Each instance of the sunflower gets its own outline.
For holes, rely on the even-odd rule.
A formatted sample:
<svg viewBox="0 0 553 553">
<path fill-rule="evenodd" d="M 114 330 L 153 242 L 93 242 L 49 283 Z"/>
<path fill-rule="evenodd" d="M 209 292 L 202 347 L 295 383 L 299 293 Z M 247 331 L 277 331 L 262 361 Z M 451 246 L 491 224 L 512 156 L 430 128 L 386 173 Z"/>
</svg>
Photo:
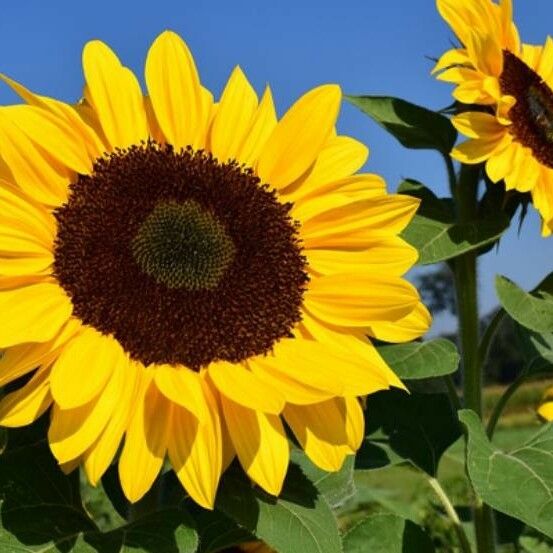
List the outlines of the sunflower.
<svg viewBox="0 0 553 553">
<path fill-rule="evenodd" d="M 129 501 L 140 500 L 155 480 L 167 457 L 187 493 L 199 504 L 211 509 L 221 473 L 236 456 L 251 480 L 273 495 L 279 494 L 289 464 L 289 447 L 284 420 L 315 465 L 333 472 L 361 445 L 364 420 L 358 397 L 401 384 L 366 337 L 405 342 L 426 332 L 430 318 L 413 286 L 400 276 L 416 262 L 417 252 L 397 236 L 416 212 L 417 199 L 386 193 L 384 180 L 373 174 L 354 174 L 367 161 L 367 147 L 334 131 L 341 100 L 340 87 L 329 84 L 308 91 L 278 121 L 269 87 L 259 99 L 240 68 L 234 69 L 217 104 L 200 82 L 194 60 L 180 36 L 165 31 L 152 44 L 145 63 L 146 96 L 134 75 L 103 42 L 91 41 L 83 50 L 84 99 L 74 106 L 34 93 L 7 77 L 2 77 L 27 103 L 0 108 L 0 206 L 2 210 L 0 264 L 0 386 L 16 380 L 21 384 L 0 402 L 0 425 L 11 427 L 27 425 L 50 410 L 49 444 L 55 458 L 67 472 L 81 464 L 93 486 L 117 457 L 121 485 Z"/>
<path fill-rule="evenodd" d="M 531 194 L 533 204 L 542 217 L 542 235 L 549 236 L 553 229 L 553 40 L 548 38 L 544 47 L 521 44 L 513 22 L 511 0 L 503 0 L 499 6 L 487 0 L 472 0 L 468 3 L 451 0 L 438 0 L 438 9 L 454 30 L 464 48 L 448 51 L 439 61 L 433 71 L 441 71 L 438 78 L 458 84 L 453 96 L 462 103 L 488 106 L 488 111 L 468 111 L 452 118 L 454 126 L 469 139 L 452 150 L 453 157 L 466 164 L 486 163 L 486 173 L 493 182 L 504 180 L 506 189 Z"/>
<path fill-rule="evenodd" d="M 544 392 L 537 410 L 538 417 L 544 421 L 553 421 L 553 387 L 549 387 Z"/>
</svg>

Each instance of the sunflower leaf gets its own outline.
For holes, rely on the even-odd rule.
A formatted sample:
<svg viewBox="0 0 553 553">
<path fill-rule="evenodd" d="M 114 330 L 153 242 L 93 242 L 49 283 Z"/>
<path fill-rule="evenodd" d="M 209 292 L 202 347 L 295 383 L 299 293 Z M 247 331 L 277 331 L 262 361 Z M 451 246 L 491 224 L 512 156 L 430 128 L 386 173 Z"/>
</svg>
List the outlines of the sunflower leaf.
<svg viewBox="0 0 553 553">
<path fill-rule="evenodd" d="M 530 526 L 553 538 L 553 465 L 551 461 L 553 457 L 553 425 L 549 424 L 542 427 L 524 444 L 509 452 L 500 451 L 490 442 L 478 417 L 473 411 L 464 410 L 459 413 L 459 417 L 467 431 L 468 437 L 466 454 L 468 474 L 475 490 L 483 501 L 499 511 L 521 520 Z"/>
<path fill-rule="evenodd" d="M 13 430 L 8 439 L 8 446 L 0 458 L 0 552 L 7 553 L 62 551 L 66 553 L 116 553 L 128 551 L 135 553 L 192 553 L 197 549 L 198 538 L 191 519 L 182 508 L 174 508 L 156 512 L 106 533 L 101 532 L 83 508 L 79 492 L 79 475 L 77 470 L 67 476 L 61 472 L 44 439 L 28 439 L 32 434 Z"/>
<path fill-rule="evenodd" d="M 413 391 L 409 394 L 400 390 L 392 389 L 370 395 L 366 401 L 366 438 L 357 455 L 356 462 L 356 469 L 367 469 L 380 468 L 389 464 L 409 463 L 414 465 L 435 477 L 440 459 L 445 450 L 461 436 L 461 429 L 447 395 L 443 393 L 422 393 Z"/>
<path fill-rule="evenodd" d="M 457 370 L 460 357 L 456 347 L 451 341 L 444 338 L 440 338 L 429 341 L 379 346 L 377 349 L 386 362 L 401 379 L 412 380 L 442 376 L 453 373 Z"/>
<path fill-rule="evenodd" d="M 454 258 L 467 252 L 476 250 L 480 253 L 487 251 L 485 247 L 497 241 L 508 227 L 510 222 L 507 215 L 499 211 L 495 214 L 462 223 L 457 223 L 452 207 L 451 200 L 438 198 L 425 186 L 412 180 L 406 180 L 399 186 L 398 192 L 417 197 L 422 200 L 419 210 L 410 223 L 402 233 L 402 237 L 419 251 L 419 259 L 418 263 L 423 265 L 432 264 Z"/>
<path fill-rule="evenodd" d="M 333 509 L 341 506 L 349 499 L 354 496 L 356 491 L 353 474 L 354 468 L 354 456 L 349 456 L 339 471 L 333 472 L 328 472 L 318 468 L 311 462 L 304 452 L 296 448 L 292 452 L 292 460 L 298 464 L 304 473 L 324 497 L 328 503 Z"/>
<path fill-rule="evenodd" d="M 411 521 L 393 514 L 378 514 L 366 518 L 352 528 L 343 537 L 344 553 L 364 553 L 369 551 L 373 553 L 433 553 L 435 549 L 429 536 L 417 525 Z"/>
<path fill-rule="evenodd" d="M 433 149 L 448 155 L 456 141 L 457 133 L 450 120 L 442 115 L 428 109 L 398 98 L 383 96 L 354 96 L 348 95 L 344 97 L 363 112 L 368 115 L 391 134 L 405 147 L 413 149 Z"/>
<path fill-rule="evenodd" d="M 233 466 L 225 473 L 217 496 L 216 507 L 246 530 L 280 553 L 342 553 L 342 547 L 337 522 L 330 507 L 324 497 L 308 479 L 297 465 L 291 463 L 282 493 L 277 499 L 257 488 L 253 488 L 239 467 Z"/>
<path fill-rule="evenodd" d="M 496 290 L 501 304 L 510 316 L 521 325 L 533 331 L 540 333 L 544 333 L 553 332 L 553 273 L 550 273 L 532 292 L 527 292 L 522 289 L 512 281 L 503 276 L 496 276 Z"/>
</svg>

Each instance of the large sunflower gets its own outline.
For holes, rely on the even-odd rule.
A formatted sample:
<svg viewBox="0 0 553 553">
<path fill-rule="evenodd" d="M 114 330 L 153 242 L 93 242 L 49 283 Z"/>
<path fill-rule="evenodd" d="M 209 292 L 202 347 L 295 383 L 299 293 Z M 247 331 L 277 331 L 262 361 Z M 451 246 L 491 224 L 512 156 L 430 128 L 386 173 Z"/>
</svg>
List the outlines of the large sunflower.
<svg viewBox="0 0 553 553">
<path fill-rule="evenodd" d="M 148 94 L 144 97 L 136 78 L 104 43 L 93 40 L 84 47 L 85 99 L 75 107 L 37 94 L 4 77 L 28 104 L 0 108 L 1 187 L 0 328 L 0 386 L 25 376 L 23 385 L 0 401 L 0 425 L 26 426 L 50 408 L 49 445 L 60 464 L 68 470 L 82 463 L 91 483 L 96 484 L 115 457 L 124 438 L 118 465 L 123 490 L 130 501 L 136 501 L 149 489 L 167 456 L 187 492 L 201 505 L 211 508 L 221 473 L 236 455 L 251 479 L 272 494 L 279 494 L 289 461 L 289 445 L 283 425 L 284 419 L 313 463 L 333 472 L 359 447 L 363 433 L 363 414 L 356 397 L 401 384 L 364 336 L 402 342 L 423 334 L 430 321 L 415 289 L 400 276 L 414 264 L 418 253 L 397 236 L 418 208 L 414 198 L 386 194 L 384 180 L 371 174 L 353 174 L 366 162 L 367 148 L 353 139 L 334 133 L 342 94 L 336 85 L 320 86 L 301 97 L 278 122 L 269 88 L 260 100 L 240 69 L 234 69 L 218 103 L 200 82 L 193 59 L 185 43 L 174 33 L 164 32 L 151 45 L 144 68 Z"/>
<path fill-rule="evenodd" d="M 448 51 L 438 62 L 434 71 L 442 71 L 437 78 L 458 84 L 453 94 L 459 102 L 489 106 L 489 111 L 468 111 L 453 118 L 454 127 L 470 139 L 454 149 L 451 155 L 461 162 L 471 164 L 486 162 L 486 172 L 493 182 L 504 180 L 507 189 L 531 193 L 533 203 L 543 219 L 542 235 L 550 235 L 553 228 L 553 41 L 549 37 L 544 46 L 521 45 L 512 18 L 511 0 L 503 0 L 498 6 L 489 0 L 472 0 L 468 2 L 452 0 L 438 0 L 438 9 L 451 26 L 465 48 Z"/>
</svg>

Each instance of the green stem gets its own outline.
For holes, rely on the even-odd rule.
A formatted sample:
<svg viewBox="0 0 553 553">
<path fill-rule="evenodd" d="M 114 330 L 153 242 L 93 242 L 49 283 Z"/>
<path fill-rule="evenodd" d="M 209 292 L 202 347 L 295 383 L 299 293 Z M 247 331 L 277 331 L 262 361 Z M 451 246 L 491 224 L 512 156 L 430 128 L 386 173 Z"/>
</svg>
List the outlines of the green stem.
<svg viewBox="0 0 553 553">
<path fill-rule="evenodd" d="M 463 369 L 463 397 L 465 407 L 474 411 L 482 418 L 482 392 L 483 382 L 479 348 L 479 321 L 477 287 L 477 257 L 475 251 L 470 251 L 456 258 L 453 263 L 459 323 L 459 330 Z M 474 219 L 477 211 L 478 203 L 477 198 L 480 173 L 480 166 L 462 165 L 457 186 L 455 191 L 458 220 L 461 223 Z M 478 499 L 474 506 L 474 518 L 477 549 L 478 553 L 495 553 L 495 545 L 493 512 Z"/>
<path fill-rule="evenodd" d="M 463 553 L 472 553 L 471 546 L 461 522 L 455 509 L 445 491 L 437 479 L 429 476 L 428 480 L 429 484 L 436 494 L 443 506 L 445 511 L 452 523 L 458 538 L 460 547 Z"/>
<path fill-rule="evenodd" d="M 488 422 L 486 431 L 489 438 L 491 440 L 493 436 L 497 423 L 505 407 L 509 400 L 522 384 L 525 380 L 527 376 L 523 371 L 510 385 L 501 397 L 495 406 L 491 416 Z"/>
</svg>

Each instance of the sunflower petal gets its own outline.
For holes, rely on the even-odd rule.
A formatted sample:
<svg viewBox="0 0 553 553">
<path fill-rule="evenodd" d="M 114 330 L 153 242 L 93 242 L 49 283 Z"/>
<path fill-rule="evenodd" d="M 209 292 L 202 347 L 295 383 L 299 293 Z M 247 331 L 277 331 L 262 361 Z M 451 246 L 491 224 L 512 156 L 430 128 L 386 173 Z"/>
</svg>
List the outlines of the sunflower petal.
<svg viewBox="0 0 553 553">
<path fill-rule="evenodd" d="M 133 362 L 128 362 L 124 368 L 125 374 L 125 385 L 123 389 L 117 406 L 103 431 L 97 440 L 87 451 L 84 455 L 84 466 L 89 482 L 95 487 L 114 458 L 120 445 L 136 404 L 139 390 L 138 365 Z"/>
<path fill-rule="evenodd" d="M 54 400 L 63 409 L 72 409 L 84 405 L 100 394 L 118 365 L 126 366 L 126 355 L 119 344 L 115 339 L 101 334 L 91 327 L 87 327 L 66 345 L 52 368 L 51 381 L 51 389 Z"/>
<path fill-rule="evenodd" d="M 278 189 L 282 188 L 294 181 L 307 171 L 316 158 L 334 127 L 338 114 L 341 98 L 341 89 L 336 85 L 325 85 L 314 89 L 306 94 L 295 103 L 278 123 L 262 151 L 257 166 L 258 173 L 262 179 Z"/>
<path fill-rule="evenodd" d="M 156 385 L 162 394 L 170 400 L 186 409 L 201 421 L 204 421 L 208 415 L 208 409 L 201 381 L 199 374 L 185 367 L 174 367 L 167 365 L 161 365 L 155 367 L 155 381 Z"/>
<path fill-rule="evenodd" d="M 221 361 L 213 363 L 209 366 L 208 372 L 211 379 L 221 394 L 238 404 L 267 413 L 278 414 L 282 411 L 285 401 L 284 397 L 276 390 L 259 378 L 252 372 L 239 364 L 233 364 Z"/>
<path fill-rule="evenodd" d="M 281 491 L 289 462 L 289 446 L 282 423 L 278 416 L 267 414 L 241 406 L 221 396 L 221 400 L 227 426 L 240 463 L 250 478 L 270 494 L 277 496 Z"/>
<path fill-rule="evenodd" d="M 39 283 L 12 290 L 0 290 L 0 312 L 2 316 L 2 324 L 0 328 L 0 349 L 26 342 L 45 342 L 52 339 L 71 315 L 72 305 L 70 300 L 61 288 L 57 284 L 45 283 Z"/>
<path fill-rule="evenodd" d="M 220 99 L 218 110 L 211 127 L 211 152 L 221 163 L 229 159 L 236 158 L 240 147 L 249 129 L 258 105 L 257 95 L 241 69 L 237 66 L 232 73 Z"/>
<path fill-rule="evenodd" d="M 348 425 L 347 420 L 346 404 L 344 398 L 334 398 L 318 404 L 306 406 L 287 405 L 284 414 L 284 418 L 307 455 L 315 465 L 326 471 L 334 472 L 340 470 L 346 457 L 350 452 L 348 435 L 346 429 Z"/>
<path fill-rule="evenodd" d="M 153 43 L 148 53 L 145 68 L 145 78 L 151 102 L 158 122 L 168 142 L 178 149 L 191 145 L 195 147 L 200 146 L 200 137 L 204 137 L 211 106 L 205 100 L 202 93 L 200 82 L 194 60 L 187 46 L 181 38 L 173 32 L 164 31 Z"/>
<path fill-rule="evenodd" d="M 148 131 L 146 115 L 143 105 L 142 93 L 138 81 L 132 72 L 121 64 L 118 58 L 108 46 L 101 41 L 95 40 L 87 43 L 83 51 L 83 67 L 88 93 L 103 130 L 111 146 L 124 148 L 133 144 L 137 144 L 148 138 Z"/>
<path fill-rule="evenodd" d="M 45 412 L 52 402 L 48 384 L 48 369 L 41 369 L 35 374 L 27 384 L 20 389 L 7 395 L 0 400 L 0 426 L 15 427 L 24 426 L 32 423 Z"/>
<path fill-rule="evenodd" d="M 217 489 L 222 470 L 222 434 L 217 403 L 204 382 L 205 392 L 209 405 L 205 420 L 201 423 L 186 410 L 179 407 L 174 407 L 171 436 L 168 443 L 168 452 L 171 463 L 179 479 L 192 498 L 201 506 L 208 509 L 213 509 Z"/>
<path fill-rule="evenodd" d="M 121 485 L 128 500 L 134 503 L 140 499 L 150 488 L 162 467 L 169 440 L 173 404 L 162 395 L 151 381 L 151 377 L 144 377 L 142 385 L 145 390 L 140 394 L 140 398 L 126 434 L 124 446 L 119 461 L 119 473 Z"/>
</svg>

